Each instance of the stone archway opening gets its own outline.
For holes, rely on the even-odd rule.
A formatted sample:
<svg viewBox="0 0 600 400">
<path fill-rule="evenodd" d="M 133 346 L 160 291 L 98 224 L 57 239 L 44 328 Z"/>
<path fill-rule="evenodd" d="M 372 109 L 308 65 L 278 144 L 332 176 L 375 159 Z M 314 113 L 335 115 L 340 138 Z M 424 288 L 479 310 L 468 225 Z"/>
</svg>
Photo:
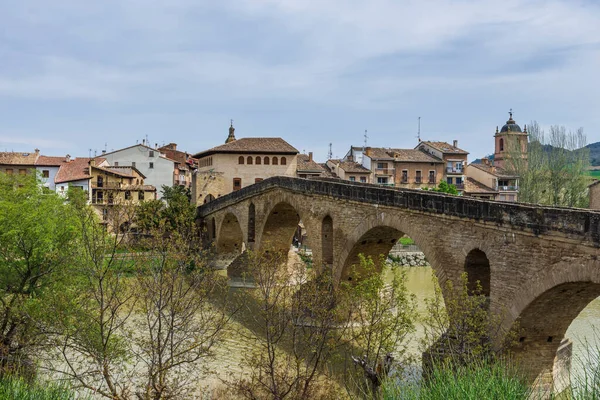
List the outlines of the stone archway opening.
<svg viewBox="0 0 600 400">
<path fill-rule="evenodd" d="M 243 235 L 241 227 L 237 217 L 231 213 L 225 214 L 225 216 L 221 224 L 216 243 L 216 249 L 218 254 L 223 255 L 233 255 L 231 256 L 239 255 L 243 249 Z"/>
<path fill-rule="evenodd" d="M 274 206 L 271 210 L 265 222 L 260 240 L 260 250 L 267 252 L 277 252 L 285 255 L 289 252 L 294 236 L 297 232 L 300 221 L 300 216 L 294 207 L 287 203 L 281 202 Z"/>
<path fill-rule="evenodd" d="M 479 286 L 481 295 L 485 295 L 489 302 L 491 289 L 491 277 L 490 264 L 486 254 L 481 249 L 472 249 L 467 255 L 464 269 L 467 274 L 468 280 L 468 289 L 470 293 L 476 293 Z"/>
<path fill-rule="evenodd" d="M 203 204 L 206 204 L 211 202 L 215 200 L 215 196 L 211 195 L 213 194 L 208 194 L 204 199 Z"/>
<path fill-rule="evenodd" d="M 513 348 L 514 354 L 530 381 L 540 393 L 547 394 L 552 392 L 559 393 L 570 385 L 571 361 L 571 354 L 576 346 L 585 347 L 584 343 L 571 342 L 566 336 L 567 331 L 573 322 L 587 306 L 600 296 L 600 284 L 589 282 L 570 282 L 557 285 L 538 296 L 521 312 L 516 324 L 518 339 Z M 595 359 L 597 363 L 599 355 L 597 354 Z M 590 349 L 580 349 L 584 352 Z"/>
</svg>

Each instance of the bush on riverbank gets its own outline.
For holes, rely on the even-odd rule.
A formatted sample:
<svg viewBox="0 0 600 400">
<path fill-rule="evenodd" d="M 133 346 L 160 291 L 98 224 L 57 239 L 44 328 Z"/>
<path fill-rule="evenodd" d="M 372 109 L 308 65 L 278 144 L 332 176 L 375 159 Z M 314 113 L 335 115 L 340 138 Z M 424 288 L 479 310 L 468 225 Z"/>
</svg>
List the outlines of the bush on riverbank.
<svg viewBox="0 0 600 400">
<path fill-rule="evenodd" d="M 66 385 L 54 383 L 45 383 L 44 385 L 34 384 L 30 384 L 21 379 L 15 378 L 5 378 L 0 380 L 0 399 L 38 400 L 64 400 L 85 399 L 85 397 L 77 397 L 73 391 Z"/>
</svg>

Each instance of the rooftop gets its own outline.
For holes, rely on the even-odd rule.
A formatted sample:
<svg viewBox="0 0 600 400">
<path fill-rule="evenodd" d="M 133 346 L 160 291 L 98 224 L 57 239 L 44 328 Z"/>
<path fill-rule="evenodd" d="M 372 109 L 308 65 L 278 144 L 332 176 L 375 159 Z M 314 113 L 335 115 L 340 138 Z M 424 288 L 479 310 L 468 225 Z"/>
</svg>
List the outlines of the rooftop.
<svg viewBox="0 0 600 400">
<path fill-rule="evenodd" d="M 492 166 L 485 164 L 475 164 L 471 163 L 468 167 L 474 167 L 486 172 L 499 178 L 514 179 L 518 178 L 518 175 L 517 175 L 497 166 Z"/>
<path fill-rule="evenodd" d="M 35 163 L 39 156 L 39 150 L 34 152 L 0 152 L 0 165 L 11 165 L 34 166 Z"/>
<path fill-rule="evenodd" d="M 336 165 L 341 169 L 348 173 L 370 173 L 371 171 L 360 164 L 356 162 L 350 161 L 345 161 L 334 159 L 328 161 Z"/>
<path fill-rule="evenodd" d="M 417 147 L 425 144 L 445 154 L 469 154 L 468 152 L 450 144 L 446 142 L 438 141 L 421 141 Z"/>
<path fill-rule="evenodd" d="M 323 167 L 312 159 L 310 155 L 304 154 L 299 154 L 297 160 L 297 171 L 323 172 Z"/>
<path fill-rule="evenodd" d="M 280 154 L 298 154 L 298 150 L 281 138 L 277 137 L 269 138 L 250 137 L 248 138 L 241 138 L 219 146 L 198 153 L 193 156 L 195 158 L 199 158 L 218 153 L 232 153 L 236 154 L 241 153 Z"/>
<path fill-rule="evenodd" d="M 470 177 L 467 177 L 464 188 L 464 193 L 468 193 L 495 194 L 499 192 L 481 183 Z"/>
<path fill-rule="evenodd" d="M 56 175 L 55 179 L 55 183 L 59 183 L 75 181 L 80 180 L 90 179 L 91 175 L 89 171 L 89 163 L 92 158 L 76 158 L 71 160 L 67 163 L 65 162 L 59 169 Z M 103 162 L 106 160 L 102 158 L 96 158 L 96 162 Z"/>
</svg>

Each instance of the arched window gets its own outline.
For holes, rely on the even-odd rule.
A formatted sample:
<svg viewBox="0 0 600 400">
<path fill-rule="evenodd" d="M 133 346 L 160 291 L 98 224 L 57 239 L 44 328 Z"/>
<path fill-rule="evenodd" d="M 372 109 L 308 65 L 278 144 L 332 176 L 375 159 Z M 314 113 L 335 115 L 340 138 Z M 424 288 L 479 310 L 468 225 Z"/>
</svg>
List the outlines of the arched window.
<svg viewBox="0 0 600 400">
<path fill-rule="evenodd" d="M 244 158 L 243 156 L 239 156 L 238 160 L 238 164 L 244 164 Z"/>
<path fill-rule="evenodd" d="M 253 160 L 252 156 L 248 156 L 247 159 L 247 164 L 251 165 L 252 163 L 253 165 Z"/>
<path fill-rule="evenodd" d="M 277 157 L 273 157 L 272 160 L 272 165 L 278 165 L 278 159 Z"/>
<path fill-rule="evenodd" d="M 260 156 L 256 156 L 255 160 L 255 164 L 258 165 L 262 164 L 261 163 L 261 158 Z"/>
<path fill-rule="evenodd" d="M 281 157 L 281 165 L 286 165 L 286 159 L 285 157 Z"/>
<path fill-rule="evenodd" d="M 264 163 L 265 165 L 269 165 L 270 163 L 270 158 L 266 156 L 264 158 Z"/>
<path fill-rule="evenodd" d="M 499 147 L 500 151 L 504 151 L 504 142 L 503 138 L 500 138 L 499 143 Z"/>
</svg>

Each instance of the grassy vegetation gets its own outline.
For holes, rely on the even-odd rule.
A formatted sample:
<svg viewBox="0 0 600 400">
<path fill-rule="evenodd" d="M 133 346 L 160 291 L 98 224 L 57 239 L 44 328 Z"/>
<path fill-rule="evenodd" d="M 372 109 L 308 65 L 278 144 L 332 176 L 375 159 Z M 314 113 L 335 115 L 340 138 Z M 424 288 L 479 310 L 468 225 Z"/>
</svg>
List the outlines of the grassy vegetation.
<svg viewBox="0 0 600 400">
<path fill-rule="evenodd" d="M 74 392 L 69 389 L 68 386 L 54 383 L 44 384 L 45 385 L 30 384 L 21 379 L 13 378 L 0 379 L 0 399 L 3 400 L 13 399 L 26 400 L 64 400 L 85 399 L 85 397 L 80 396 L 76 396 Z"/>
<path fill-rule="evenodd" d="M 415 243 L 414 240 L 409 237 L 403 237 L 399 239 L 400 244 L 405 245 L 413 245 Z"/>
<path fill-rule="evenodd" d="M 394 399 L 411 400 L 415 399 L 426 400 L 465 400 L 494 399 L 499 400 L 528 399 L 530 390 L 525 382 L 514 368 L 504 363 L 497 363 L 489 364 L 482 362 L 478 364 L 472 364 L 463 367 L 453 368 L 442 366 L 435 367 L 428 379 L 424 380 L 420 383 L 400 380 L 386 382 L 383 388 L 383 399 L 390 400 Z"/>
<path fill-rule="evenodd" d="M 595 178 L 600 179 L 600 170 L 588 170 L 587 173 L 588 176 Z"/>
</svg>

